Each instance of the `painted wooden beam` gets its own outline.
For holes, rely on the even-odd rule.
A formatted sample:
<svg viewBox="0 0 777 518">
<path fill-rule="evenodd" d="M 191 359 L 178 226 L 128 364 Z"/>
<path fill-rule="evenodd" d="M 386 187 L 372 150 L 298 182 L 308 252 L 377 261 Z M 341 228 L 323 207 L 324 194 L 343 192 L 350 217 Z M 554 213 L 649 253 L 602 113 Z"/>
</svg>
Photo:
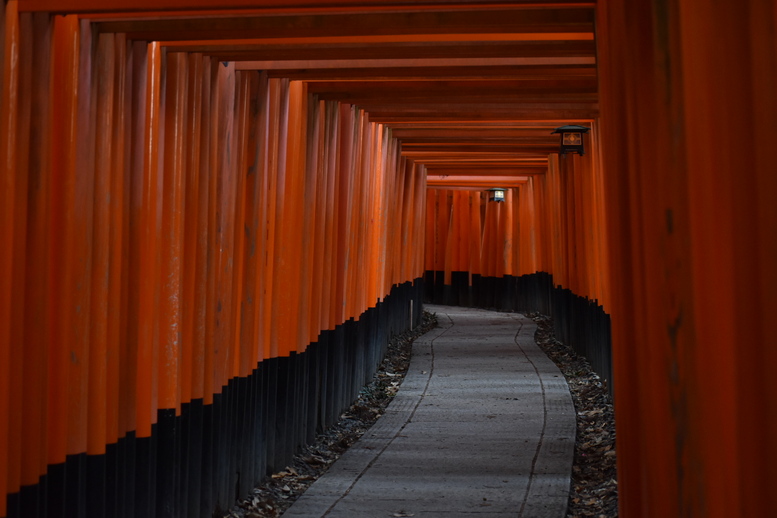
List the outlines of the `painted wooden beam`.
<svg viewBox="0 0 777 518">
<path fill-rule="evenodd" d="M 291 61 L 337 59 L 343 60 L 411 58 L 422 59 L 458 58 L 533 57 L 595 57 L 595 44 L 591 33 L 588 40 L 536 40 L 514 41 L 507 39 L 485 38 L 478 40 L 449 34 L 450 41 L 439 39 L 419 41 L 372 41 L 367 46 L 365 41 L 333 43 L 314 41 L 294 43 L 276 43 L 275 39 L 238 40 L 233 42 L 219 41 L 207 41 L 173 42 L 166 46 L 171 51 L 202 52 L 223 61 Z"/>
<path fill-rule="evenodd" d="M 507 65 L 499 65 L 487 66 L 477 65 L 464 68 L 444 65 L 424 67 L 401 67 L 387 68 L 374 65 L 370 67 L 355 68 L 351 67 L 314 69 L 286 69 L 269 71 L 270 76 L 288 78 L 313 82 L 318 81 L 335 81 L 390 80 L 400 79 L 417 80 L 427 80 L 431 78 L 439 78 L 449 80 L 490 80 L 528 79 L 535 80 L 583 79 L 596 79 L 596 67 L 592 65 L 529 65 L 518 67 Z M 237 69 L 257 69 L 251 64 L 238 61 L 235 65 Z"/>
<path fill-rule="evenodd" d="M 473 0 L 427 0 L 417 3 L 392 0 L 375 2 L 368 5 L 359 0 L 226 0 L 116 0 L 108 3 L 100 0 L 70 0 L 65 4 L 57 0 L 20 0 L 20 11 L 39 11 L 73 13 L 123 13 L 202 10 L 217 11 L 242 9 L 254 11 L 258 9 L 273 12 L 285 12 L 294 11 L 303 12 L 336 9 L 360 12 L 402 9 L 407 10 L 421 10 L 437 8 L 456 9 L 470 9 L 473 4 Z M 534 7 L 593 7 L 595 2 L 588 0 L 569 0 L 549 2 L 540 2 L 536 0 L 490 0 L 489 6 L 501 6 L 499 5 Z"/>
<path fill-rule="evenodd" d="M 161 41 L 237 39 L 266 38 L 316 38 L 346 35 L 352 36 L 470 34 L 578 34 L 593 33 L 594 11 L 590 9 L 571 8 L 565 9 L 535 9 L 516 8 L 491 10 L 367 13 L 297 14 L 222 16 L 177 17 L 159 16 L 152 18 L 119 19 L 98 22 L 99 32 L 126 32 L 129 38 Z"/>
</svg>

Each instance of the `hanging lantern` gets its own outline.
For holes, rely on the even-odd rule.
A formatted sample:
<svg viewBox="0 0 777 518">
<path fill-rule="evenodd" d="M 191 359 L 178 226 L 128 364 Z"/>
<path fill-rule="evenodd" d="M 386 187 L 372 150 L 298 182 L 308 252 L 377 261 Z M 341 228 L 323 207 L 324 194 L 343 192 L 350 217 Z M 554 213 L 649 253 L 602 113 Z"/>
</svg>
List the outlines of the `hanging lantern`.
<svg viewBox="0 0 777 518">
<path fill-rule="evenodd" d="M 559 154 L 564 155 L 568 152 L 576 152 L 580 155 L 584 155 L 584 150 L 583 135 L 589 131 L 589 128 L 577 125 L 568 125 L 557 128 L 552 134 L 560 133 L 561 137 L 560 149 Z"/>
<path fill-rule="evenodd" d="M 489 201 L 501 202 L 505 201 L 505 189 L 501 188 L 493 188 L 487 190 L 488 196 Z"/>
</svg>

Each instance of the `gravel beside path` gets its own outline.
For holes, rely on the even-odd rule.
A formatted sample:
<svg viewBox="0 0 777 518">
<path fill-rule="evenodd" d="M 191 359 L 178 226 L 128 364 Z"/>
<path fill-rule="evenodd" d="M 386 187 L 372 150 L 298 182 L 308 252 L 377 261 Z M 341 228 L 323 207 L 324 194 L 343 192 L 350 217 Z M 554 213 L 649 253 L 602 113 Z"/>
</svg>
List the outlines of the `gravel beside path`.
<svg viewBox="0 0 777 518">
<path fill-rule="evenodd" d="M 608 518 L 618 517 L 618 497 L 615 442 L 616 438 L 613 405 L 606 386 L 599 376 L 593 371 L 585 358 L 576 354 L 571 348 L 555 339 L 552 321 L 549 317 L 537 313 L 527 315 L 537 323 L 538 328 L 534 338 L 537 344 L 559 368 L 566 378 L 577 413 L 577 432 L 573 465 L 572 482 L 568 507 L 568 517 L 581 518 L 585 517 Z"/>
</svg>

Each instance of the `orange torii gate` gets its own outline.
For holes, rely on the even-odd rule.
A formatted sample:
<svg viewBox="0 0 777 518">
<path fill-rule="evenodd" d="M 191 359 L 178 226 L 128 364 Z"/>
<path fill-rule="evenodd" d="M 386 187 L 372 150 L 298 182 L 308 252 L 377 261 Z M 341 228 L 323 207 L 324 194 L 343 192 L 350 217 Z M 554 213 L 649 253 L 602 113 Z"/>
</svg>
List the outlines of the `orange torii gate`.
<svg viewBox="0 0 777 518">
<path fill-rule="evenodd" d="M 777 307 L 777 181 L 772 168 L 777 62 L 774 3 L 750 1 L 711 6 L 699 0 L 519 1 L 358 2 L 354 0 L 116 0 L 6 0 L 0 10 L 0 354 L 0 516 L 208 516 L 285 459 L 318 427 L 331 422 L 373 366 L 389 333 L 407 327 L 410 301 L 419 316 L 423 276 L 469 289 L 471 277 L 486 276 L 494 293 L 514 281 L 516 307 L 542 308 L 590 325 L 588 307 L 612 326 L 612 377 L 618 422 L 619 487 L 622 516 L 767 516 L 773 505 L 777 392 L 768 382 L 775 355 L 769 317 Z M 589 155 L 559 159 L 539 129 L 573 122 L 591 124 Z M 487 176 L 521 177 L 498 207 L 481 199 Z M 457 176 L 462 183 L 427 187 L 427 174 Z"/>
<path fill-rule="evenodd" d="M 378 365 L 389 334 L 409 327 L 408 303 L 416 300 L 413 319 L 419 319 L 423 248 L 412 244 L 420 239 L 425 180 L 422 169 L 399 155 L 399 147 L 384 125 L 371 122 L 362 109 L 309 96 L 303 83 L 236 69 L 198 53 L 165 52 L 159 43 L 131 42 L 122 34 L 98 33 L 74 16 L 17 13 L 15 1 L 5 8 L 6 61 L 3 112 L 3 267 L 0 456 L 0 516 L 74 515 L 204 516 L 233 503 L 236 491 L 245 494 L 268 470 L 285 466 L 293 452 L 320 428 L 332 423 Z M 402 208 L 402 219 L 390 217 L 397 206 Z"/>
<path fill-rule="evenodd" d="M 437 303 L 526 311 L 542 311 L 553 315 L 558 336 L 588 358 L 595 369 L 608 384 L 612 383 L 609 305 L 606 269 L 607 260 L 606 219 L 599 149 L 595 131 L 592 139 L 586 138 L 591 152 L 583 156 L 550 154 L 544 170 L 523 169 L 534 173 L 529 176 L 470 176 L 454 173 L 428 176 L 425 275 L 425 299 Z M 505 188 L 504 202 L 489 201 L 486 188 Z"/>
</svg>

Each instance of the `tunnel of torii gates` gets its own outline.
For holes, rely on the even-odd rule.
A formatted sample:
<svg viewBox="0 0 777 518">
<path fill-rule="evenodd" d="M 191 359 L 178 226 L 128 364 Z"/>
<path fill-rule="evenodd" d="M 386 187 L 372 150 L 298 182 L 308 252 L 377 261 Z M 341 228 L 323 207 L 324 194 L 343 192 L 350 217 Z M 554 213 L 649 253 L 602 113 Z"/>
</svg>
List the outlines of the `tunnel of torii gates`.
<svg viewBox="0 0 777 518">
<path fill-rule="evenodd" d="M 549 313 L 563 339 L 588 357 L 615 394 L 620 514 L 629 517 L 749 517 L 773 515 L 773 489 L 777 484 L 777 351 L 771 322 L 777 313 L 777 42 L 774 1 L 711 2 L 703 0 L 500 1 L 202 0 L 6 0 L 1 11 L 0 210 L 0 517 L 205 517 L 230 505 L 337 417 L 374 371 L 390 336 L 418 323 L 423 301 Z M 586 153 L 560 155 L 554 128 L 568 124 L 586 125 Z M 506 188 L 506 202 L 488 202 L 486 189 Z"/>
</svg>

